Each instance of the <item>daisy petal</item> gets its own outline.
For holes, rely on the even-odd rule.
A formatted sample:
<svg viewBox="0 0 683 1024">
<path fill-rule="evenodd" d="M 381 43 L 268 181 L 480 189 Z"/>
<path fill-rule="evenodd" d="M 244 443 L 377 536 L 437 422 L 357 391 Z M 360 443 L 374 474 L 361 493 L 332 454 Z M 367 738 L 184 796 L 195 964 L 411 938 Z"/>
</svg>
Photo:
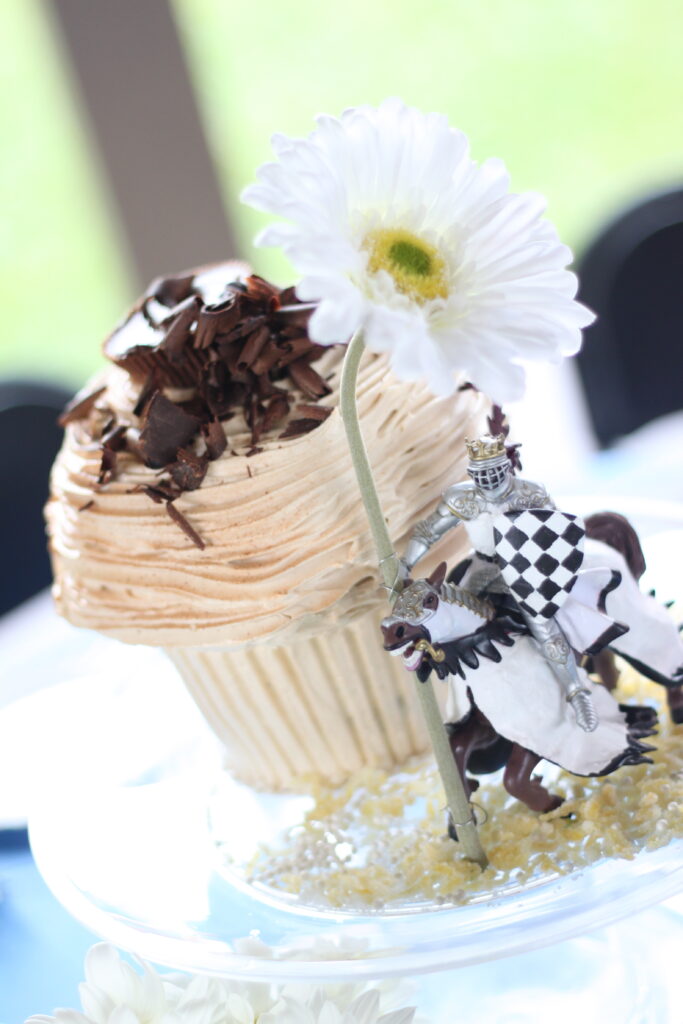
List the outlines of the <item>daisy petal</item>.
<svg viewBox="0 0 683 1024">
<path fill-rule="evenodd" d="M 349 1007 L 345 1016 L 356 1024 L 376 1024 L 376 1021 L 379 1009 L 379 992 L 375 989 L 370 989 L 359 996 L 353 1001 Z"/>
<path fill-rule="evenodd" d="M 110 1016 L 107 1024 L 146 1024 L 130 1007 L 124 1006 L 120 1006 L 115 1009 Z"/>
<path fill-rule="evenodd" d="M 312 340 L 323 345 L 328 345 L 348 341 L 361 325 L 364 305 L 362 298 L 358 293 L 348 293 L 346 302 L 340 301 L 336 296 L 322 299 L 309 321 L 309 334 Z"/>
<path fill-rule="evenodd" d="M 524 370 L 519 364 L 509 363 L 502 365 L 494 357 L 481 355 L 477 360 L 472 362 L 468 376 L 478 389 L 486 393 L 499 405 L 519 400 L 523 397 L 525 389 L 526 375 Z"/>
<path fill-rule="evenodd" d="M 412 1024 L 416 1011 L 416 1007 L 409 1007 L 393 1011 L 381 1016 L 378 1020 L 377 1024 Z"/>
</svg>

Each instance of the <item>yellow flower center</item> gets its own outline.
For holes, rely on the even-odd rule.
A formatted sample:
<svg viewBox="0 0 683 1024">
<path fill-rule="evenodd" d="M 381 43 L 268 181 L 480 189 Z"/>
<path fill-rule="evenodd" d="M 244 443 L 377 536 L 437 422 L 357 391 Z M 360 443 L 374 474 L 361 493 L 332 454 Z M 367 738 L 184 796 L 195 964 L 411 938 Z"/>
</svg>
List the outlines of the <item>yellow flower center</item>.
<svg viewBox="0 0 683 1024">
<path fill-rule="evenodd" d="M 448 291 L 445 262 L 436 248 L 408 231 L 400 229 L 378 229 L 368 233 L 362 243 L 369 256 L 367 269 L 372 274 L 384 269 L 392 276 L 398 290 L 419 302 L 424 302 L 437 298 L 447 298 Z"/>
</svg>

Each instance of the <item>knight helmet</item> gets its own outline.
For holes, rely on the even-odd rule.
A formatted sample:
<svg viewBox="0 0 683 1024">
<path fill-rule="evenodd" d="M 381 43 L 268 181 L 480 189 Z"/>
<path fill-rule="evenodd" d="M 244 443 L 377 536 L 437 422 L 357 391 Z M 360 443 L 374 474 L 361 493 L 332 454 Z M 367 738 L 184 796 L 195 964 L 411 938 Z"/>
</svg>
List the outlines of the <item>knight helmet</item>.
<svg viewBox="0 0 683 1024">
<path fill-rule="evenodd" d="M 508 490 L 512 474 L 512 468 L 506 451 L 504 435 L 500 434 L 493 436 L 486 434 L 472 441 L 466 440 L 466 446 L 469 459 L 467 471 L 477 488 L 491 498 L 502 497 Z"/>
</svg>

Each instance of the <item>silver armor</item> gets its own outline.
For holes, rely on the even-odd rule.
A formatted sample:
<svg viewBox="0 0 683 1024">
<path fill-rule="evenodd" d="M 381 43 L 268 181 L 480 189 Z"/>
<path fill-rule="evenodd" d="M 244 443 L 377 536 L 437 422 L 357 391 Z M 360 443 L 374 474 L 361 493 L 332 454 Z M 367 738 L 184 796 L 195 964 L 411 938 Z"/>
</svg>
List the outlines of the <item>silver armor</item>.
<svg viewBox="0 0 683 1024">
<path fill-rule="evenodd" d="M 509 472 L 504 493 L 495 497 L 467 481 L 453 485 L 445 491 L 435 511 L 415 525 L 402 561 L 404 575 L 408 575 L 411 569 L 438 540 L 460 523 L 464 524 L 476 552 L 489 560 L 494 554 L 493 536 L 491 521 L 501 513 L 532 508 L 555 508 L 554 504 L 542 486 L 514 477 Z"/>
<path fill-rule="evenodd" d="M 468 533 L 474 552 L 472 564 L 462 582 L 468 589 L 502 591 L 508 590 L 494 560 L 493 520 L 502 513 L 530 509 L 556 508 L 543 486 L 513 476 L 509 462 L 506 455 L 470 462 L 469 473 L 473 480 L 455 484 L 445 491 L 435 511 L 416 525 L 400 563 L 402 577 L 407 578 L 414 566 L 447 532 L 462 524 Z M 531 633 L 551 668 L 563 687 L 581 728 L 590 733 L 599 723 L 589 693 L 578 674 L 574 655 L 558 623 L 553 619 L 541 623 L 524 614 Z"/>
<path fill-rule="evenodd" d="M 579 726 L 586 732 L 593 732 L 599 724 L 588 689 L 583 684 L 576 670 L 576 664 L 573 653 L 561 629 L 555 620 L 551 619 L 544 623 L 540 623 L 525 616 L 528 625 L 543 654 L 564 687 L 567 700 L 571 703 Z"/>
</svg>

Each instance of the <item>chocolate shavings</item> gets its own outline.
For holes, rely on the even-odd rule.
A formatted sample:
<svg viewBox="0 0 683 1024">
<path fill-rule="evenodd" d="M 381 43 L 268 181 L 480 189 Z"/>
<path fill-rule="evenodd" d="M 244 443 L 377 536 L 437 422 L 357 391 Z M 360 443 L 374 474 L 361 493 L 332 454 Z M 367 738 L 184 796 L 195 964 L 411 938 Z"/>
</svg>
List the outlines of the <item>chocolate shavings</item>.
<svg viewBox="0 0 683 1024">
<path fill-rule="evenodd" d="M 212 420 L 202 425 L 202 432 L 206 446 L 206 453 L 211 461 L 213 461 L 220 457 L 227 447 L 227 439 L 223 428 L 219 420 Z"/>
<path fill-rule="evenodd" d="M 122 451 L 126 445 L 126 438 L 127 428 L 123 425 L 112 428 L 102 439 L 102 452 L 100 468 L 97 482 L 100 485 L 109 481 L 113 476 L 116 470 L 118 452 Z"/>
<path fill-rule="evenodd" d="M 191 296 L 178 305 L 172 312 L 168 320 L 169 326 L 164 339 L 161 344 L 165 353 L 172 362 L 178 362 L 182 360 L 186 343 L 189 339 L 191 326 L 196 321 L 200 307 L 200 300 L 195 296 Z"/>
<path fill-rule="evenodd" d="M 259 444 L 263 436 L 284 424 L 280 439 L 293 438 L 310 432 L 328 417 L 331 411 L 316 404 L 332 389 L 311 364 L 326 350 L 309 339 L 307 326 L 311 311 L 298 301 L 293 288 L 281 290 L 254 274 L 243 280 L 230 280 L 235 264 L 218 265 L 155 280 L 104 344 L 105 355 L 129 374 L 139 391 L 132 411 L 140 426 L 113 416 L 104 426 L 94 428 L 93 439 L 101 434 L 100 486 L 116 475 L 118 454 L 123 451 L 154 469 L 164 469 L 167 475 L 158 482 L 133 488 L 158 503 L 165 503 L 170 517 L 199 548 L 205 547 L 195 530 L 173 503 L 182 493 L 200 488 L 210 462 L 221 457 L 228 447 L 223 422 L 241 410 L 251 435 L 247 457 L 263 451 Z M 105 387 L 86 394 L 79 393 L 59 418 L 62 425 L 87 418 Z M 181 389 L 181 394 L 168 396 L 170 388 Z"/>
<path fill-rule="evenodd" d="M 304 404 L 296 405 L 296 411 L 305 415 L 306 418 L 314 419 L 319 422 L 323 422 L 328 418 L 332 411 L 332 408 L 316 405 Z"/>
<path fill-rule="evenodd" d="M 198 455 L 190 449 L 179 449 L 177 461 L 169 466 L 168 469 L 172 479 L 178 488 L 182 491 L 196 490 L 201 484 L 208 469 L 209 459 L 208 455 Z"/>
<path fill-rule="evenodd" d="M 289 372 L 295 384 L 308 395 L 313 398 L 320 398 L 330 393 L 331 389 L 319 374 L 303 359 L 299 359 L 289 364 Z"/>
<path fill-rule="evenodd" d="M 166 510 L 170 517 L 180 528 L 185 534 L 200 550 L 204 550 L 206 545 L 197 532 L 196 532 L 187 519 L 176 507 L 170 499 L 166 504 Z"/>
<path fill-rule="evenodd" d="M 139 450 L 145 464 L 152 468 L 164 467 L 176 460 L 179 449 L 184 448 L 191 441 L 198 431 L 200 425 L 198 420 L 184 411 L 180 406 L 164 396 L 161 392 L 156 392 L 144 410 L 141 417 L 143 424 L 139 439 Z"/>
<path fill-rule="evenodd" d="M 105 391 L 107 387 L 104 386 L 92 391 L 85 393 L 81 391 L 69 402 L 57 420 L 59 426 L 63 427 L 72 422 L 86 418 L 94 406 L 96 401 Z"/>
<path fill-rule="evenodd" d="M 280 439 L 289 439 L 301 436 L 308 433 L 320 425 L 320 420 L 312 418 L 302 418 L 293 420 L 290 422 L 284 432 L 279 435 Z"/>
</svg>

